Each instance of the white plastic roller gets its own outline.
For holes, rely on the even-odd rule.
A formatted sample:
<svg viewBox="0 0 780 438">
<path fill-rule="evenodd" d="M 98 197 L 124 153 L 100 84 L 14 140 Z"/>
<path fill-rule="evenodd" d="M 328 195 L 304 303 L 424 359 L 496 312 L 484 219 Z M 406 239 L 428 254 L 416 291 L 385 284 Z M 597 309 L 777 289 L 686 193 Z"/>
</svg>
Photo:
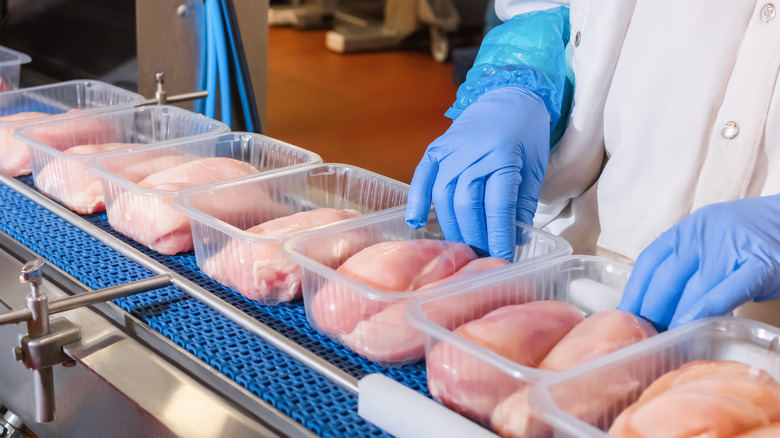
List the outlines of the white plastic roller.
<svg viewBox="0 0 780 438">
<path fill-rule="evenodd" d="M 358 412 L 361 417 L 387 432 L 399 438 L 423 437 L 428 438 L 499 438 L 495 434 L 463 417 L 417 392 L 381 374 L 371 374 L 358 381 L 359 394 Z"/>
</svg>

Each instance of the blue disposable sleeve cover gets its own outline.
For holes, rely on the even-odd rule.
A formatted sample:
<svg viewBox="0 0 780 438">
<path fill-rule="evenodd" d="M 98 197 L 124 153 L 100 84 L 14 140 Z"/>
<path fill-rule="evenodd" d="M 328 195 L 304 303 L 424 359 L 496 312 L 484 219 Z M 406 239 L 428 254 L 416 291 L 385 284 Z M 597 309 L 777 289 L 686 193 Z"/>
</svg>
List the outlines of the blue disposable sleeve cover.
<svg viewBox="0 0 780 438">
<path fill-rule="evenodd" d="M 471 104 L 488 91 L 503 87 L 521 87 L 533 92 L 543 100 L 549 113 L 551 130 L 562 131 L 555 128 L 561 115 L 565 101 L 569 100 L 566 94 L 571 92 L 571 84 L 567 84 L 565 47 L 569 39 L 569 7 L 561 7 L 553 9 L 533 12 L 516 16 L 491 30 L 484 38 L 473 66 L 468 72 L 466 80 L 459 88 L 456 101 L 445 115 L 454 120 Z"/>
</svg>

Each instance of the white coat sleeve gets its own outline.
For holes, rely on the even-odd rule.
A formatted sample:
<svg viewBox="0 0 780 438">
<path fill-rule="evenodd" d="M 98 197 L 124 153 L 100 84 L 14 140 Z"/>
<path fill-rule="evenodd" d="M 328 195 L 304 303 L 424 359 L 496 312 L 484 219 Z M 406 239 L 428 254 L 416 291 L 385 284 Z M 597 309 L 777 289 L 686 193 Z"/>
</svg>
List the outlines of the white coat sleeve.
<svg viewBox="0 0 780 438">
<path fill-rule="evenodd" d="M 561 6 L 569 6 L 570 2 L 569 0 L 495 0 L 495 11 L 499 19 L 506 21 L 516 15 L 534 11 L 550 9 Z"/>
</svg>

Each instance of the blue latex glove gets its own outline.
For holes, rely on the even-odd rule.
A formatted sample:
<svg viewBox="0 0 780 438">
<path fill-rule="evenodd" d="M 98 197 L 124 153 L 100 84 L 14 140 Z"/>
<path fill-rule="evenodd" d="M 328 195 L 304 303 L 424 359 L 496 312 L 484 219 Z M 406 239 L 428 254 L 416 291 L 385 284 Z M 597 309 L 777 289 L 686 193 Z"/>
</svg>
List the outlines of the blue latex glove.
<svg viewBox="0 0 780 438">
<path fill-rule="evenodd" d="M 695 211 L 659 237 L 641 253 L 631 274 L 619 308 L 640 315 L 661 326 L 676 327 L 701 317 L 723 315 L 747 301 L 761 302 L 780 298 L 780 194 L 739 200 L 707 206 Z"/>
<path fill-rule="evenodd" d="M 432 199 L 443 232 L 448 240 L 464 242 L 478 248 L 489 251 L 491 255 L 513 261 L 516 242 L 516 219 L 530 225 L 537 206 L 539 194 L 549 155 L 550 126 L 548 112 L 543 101 L 533 93 L 518 87 L 503 87 L 488 92 L 464 110 L 443 135 L 430 144 L 416 170 L 411 183 L 406 216 L 407 223 L 415 229 L 425 225 Z"/>
</svg>

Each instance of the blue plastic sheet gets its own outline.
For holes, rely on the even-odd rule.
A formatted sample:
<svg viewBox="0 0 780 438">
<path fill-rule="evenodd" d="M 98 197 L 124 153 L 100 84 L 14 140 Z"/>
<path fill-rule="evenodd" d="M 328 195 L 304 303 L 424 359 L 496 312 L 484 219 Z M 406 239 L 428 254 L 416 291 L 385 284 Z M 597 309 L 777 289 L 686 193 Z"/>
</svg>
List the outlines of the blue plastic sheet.
<svg viewBox="0 0 780 438">
<path fill-rule="evenodd" d="M 568 6 L 542 11 L 536 11 L 516 16 L 491 30 L 484 38 L 474 65 L 468 73 L 466 80 L 459 88 L 456 101 L 445 115 L 453 119 L 457 118 L 467 107 L 488 91 L 503 87 L 522 87 L 536 94 L 544 101 L 550 115 L 551 143 L 556 142 L 562 133 L 562 126 L 558 126 L 558 122 L 567 111 L 572 87 L 567 78 L 566 55 L 565 50 L 569 37 L 570 27 Z"/>
</svg>

